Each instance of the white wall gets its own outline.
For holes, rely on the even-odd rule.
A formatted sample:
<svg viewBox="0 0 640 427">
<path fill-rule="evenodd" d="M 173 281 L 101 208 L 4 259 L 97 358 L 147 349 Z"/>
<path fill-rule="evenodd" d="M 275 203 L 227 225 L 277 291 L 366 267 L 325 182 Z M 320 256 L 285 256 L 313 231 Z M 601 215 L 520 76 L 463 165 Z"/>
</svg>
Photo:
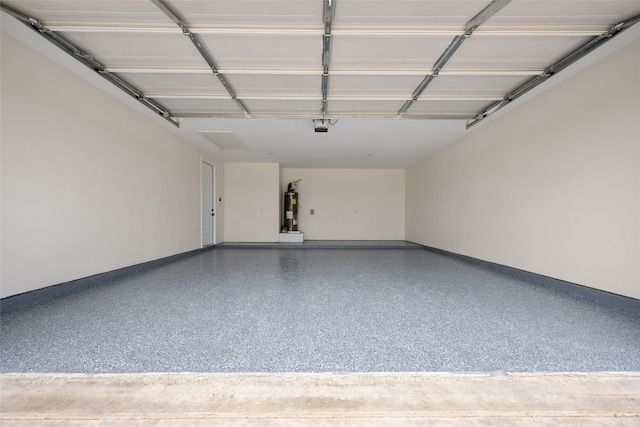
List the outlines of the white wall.
<svg viewBox="0 0 640 427">
<path fill-rule="evenodd" d="M 200 168 L 201 156 L 216 164 L 218 176 L 222 176 L 222 164 L 140 113 L 118 101 L 9 36 L 2 33 L 2 93 L 1 162 L 1 296 L 4 297 L 200 248 Z M 217 193 L 223 197 L 221 184 Z"/>
<path fill-rule="evenodd" d="M 640 42 L 635 42 L 502 116 L 485 124 L 466 137 L 407 170 L 407 240 L 635 298 L 640 297 Z"/>
<path fill-rule="evenodd" d="M 280 172 L 279 165 L 275 163 L 225 163 L 225 192 L 226 196 L 225 207 L 225 242 L 277 242 L 280 225 L 279 216 L 279 193 Z"/>
<path fill-rule="evenodd" d="M 299 200 L 299 230 L 305 233 L 306 240 L 404 240 L 405 204 L 405 171 L 397 169 L 391 170 L 341 169 L 305 169 L 283 168 L 281 193 L 285 191 L 290 182 L 302 179 L 298 184 Z M 310 215 L 311 208 L 315 211 L 315 215 Z"/>
</svg>

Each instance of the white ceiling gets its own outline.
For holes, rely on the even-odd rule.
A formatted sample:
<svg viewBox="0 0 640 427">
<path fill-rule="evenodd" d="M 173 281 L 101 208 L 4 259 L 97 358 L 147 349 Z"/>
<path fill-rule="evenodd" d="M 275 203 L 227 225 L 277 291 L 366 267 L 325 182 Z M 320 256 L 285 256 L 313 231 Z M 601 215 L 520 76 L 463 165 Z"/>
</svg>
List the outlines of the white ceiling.
<svg viewBox="0 0 640 427">
<path fill-rule="evenodd" d="M 327 133 L 314 133 L 312 119 L 322 118 L 323 33 L 324 0 L 171 0 L 165 2 L 199 39 L 236 95 L 247 108 L 249 116 L 243 112 L 181 29 L 150 0 L 105 1 L 83 0 L 2 0 L 3 3 L 37 20 L 95 58 L 98 62 L 168 110 L 181 124 L 174 131 L 226 161 L 274 161 L 288 167 L 379 168 L 403 168 L 413 164 L 439 148 L 466 135 L 465 124 L 479 112 L 590 39 L 610 29 L 615 24 L 640 13 L 640 0 L 512 0 L 480 26 L 456 51 L 437 76 L 404 114 L 398 113 L 453 40 L 464 32 L 467 23 L 491 2 L 487 0 L 333 0 L 326 117 L 334 124 Z M 78 73 L 86 73 L 84 67 L 31 31 L 3 13 L 3 29 Z M 202 131 L 232 133 L 248 148 L 242 151 L 217 147 Z M 87 77 L 99 86 L 104 83 L 97 74 Z M 616 48 L 612 42 L 600 50 Z M 114 94 L 114 87 L 107 84 L 105 89 Z M 638 30 L 626 38 L 638 38 Z"/>
</svg>

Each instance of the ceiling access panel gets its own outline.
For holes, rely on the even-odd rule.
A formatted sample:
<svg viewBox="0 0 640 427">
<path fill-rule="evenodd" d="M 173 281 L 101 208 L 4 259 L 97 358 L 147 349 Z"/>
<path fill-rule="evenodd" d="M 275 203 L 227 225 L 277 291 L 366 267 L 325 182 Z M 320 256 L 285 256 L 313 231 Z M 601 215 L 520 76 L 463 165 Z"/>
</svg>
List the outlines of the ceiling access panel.
<svg viewBox="0 0 640 427">
<path fill-rule="evenodd" d="M 579 36 L 518 36 L 514 35 L 510 36 L 480 35 L 474 32 L 474 36 L 469 39 L 458 49 L 456 53 L 448 62 L 444 70 L 461 70 L 470 71 L 487 70 L 510 71 L 545 69 L 563 56 L 585 43 L 591 37 Z"/>
<path fill-rule="evenodd" d="M 320 89 L 322 77 L 319 73 L 315 74 L 225 74 L 226 78 L 236 91 L 236 95 L 240 98 L 253 97 L 257 96 L 264 97 L 272 96 L 279 97 L 321 97 Z"/>
<path fill-rule="evenodd" d="M 96 32 L 62 32 L 63 36 L 81 48 L 89 52 L 107 68 L 201 68 L 206 64 L 198 52 L 187 37 L 180 33 L 171 34 L 161 33 Z"/>
<path fill-rule="evenodd" d="M 373 75 L 351 74 L 331 74 L 329 96 L 338 97 L 398 97 L 402 99 L 406 99 L 410 97 L 414 89 L 423 79 L 423 75 Z"/>
<path fill-rule="evenodd" d="M 157 97 L 156 99 L 171 111 L 173 115 L 179 117 L 182 115 L 196 114 L 217 116 L 215 115 L 228 116 L 235 116 L 244 117 L 244 113 L 239 108 L 235 101 L 230 98 L 226 99 L 213 99 L 204 97 L 198 98 L 169 98 Z"/>
<path fill-rule="evenodd" d="M 424 78 L 424 73 L 429 72 L 438 58 L 451 42 L 451 36 L 408 35 L 386 35 L 382 32 L 369 35 L 352 35 L 334 34 L 332 46 L 331 71 L 336 72 L 347 70 L 377 70 L 422 71 Z"/>
<path fill-rule="evenodd" d="M 206 138 L 218 147 L 219 149 L 227 151 L 247 151 L 248 149 L 247 145 L 241 140 L 235 132 L 231 131 L 198 131 L 198 133 Z"/>
<path fill-rule="evenodd" d="M 150 1 L 112 0 L 107 1 L 49 0 L 34 1 L 30 0 L 8 1 L 3 0 L 2 2 L 38 20 L 46 26 L 81 26 L 120 27 L 124 26 L 146 28 L 174 28 L 174 24 Z"/>
<path fill-rule="evenodd" d="M 400 100 L 346 100 L 336 99 L 334 100 L 330 98 L 328 104 L 328 115 L 332 117 L 342 116 L 351 116 L 355 117 L 371 115 L 378 116 L 386 116 L 393 117 L 397 116 L 397 111 L 402 105 L 404 101 Z"/>
<path fill-rule="evenodd" d="M 317 99 L 291 100 L 254 99 L 243 99 L 253 117 L 254 116 L 287 116 L 296 117 L 294 116 L 317 117 L 320 113 L 320 106 L 321 96 L 318 94 Z"/>
<path fill-rule="evenodd" d="M 161 94 L 162 95 L 207 95 L 228 96 L 228 93 L 217 77 L 212 72 L 208 71 L 205 73 L 178 73 L 154 72 L 150 73 L 130 72 L 118 72 L 117 74 L 135 86 L 144 93 L 150 96 Z"/>
<path fill-rule="evenodd" d="M 217 0 L 213 1 L 171 0 L 172 7 L 181 14 L 191 28 L 214 28 L 218 29 L 231 28 L 305 28 L 309 27 L 318 29 L 322 29 L 323 15 L 323 6 L 322 1 L 314 0 L 276 0 L 272 1 L 256 0 Z"/>
<path fill-rule="evenodd" d="M 531 78 L 534 74 L 530 75 L 454 75 L 440 74 L 437 78 L 433 79 L 427 89 L 422 93 L 421 98 L 427 98 L 432 96 L 461 97 L 487 97 L 497 99 L 501 98 L 527 80 Z"/>
<path fill-rule="evenodd" d="M 560 31 L 585 31 L 592 30 L 598 32 L 606 32 L 611 26 L 640 13 L 640 0 L 610 0 L 604 1 L 582 0 L 512 0 L 509 5 L 496 13 L 479 31 L 486 30 L 494 30 L 503 28 Z"/>
<path fill-rule="evenodd" d="M 200 34 L 200 38 L 208 47 L 215 59 L 219 70 L 224 73 L 235 70 L 289 70 L 316 71 L 320 73 L 322 69 L 321 56 L 322 52 L 321 37 L 317 35 L 256 34 Z"/>
<path fill-rule="evenodd" d="M 368 1 L 356 0 L 338 0 L 333 29 L 338 30 L 345 28 L 407 28 L 436 30 L 437 29 L 463 32 L 466 23 L 488 4 L 490 0 L 445 1 L 441 0 L 430 1 L 426 0 L 372 0 Z"/>
<path fill-rule="evenodd" d="M 487 104 L 487 100 L 438 100 L 420 99 L 414 102 L 410 110 L 403 115 L 406 117 L 410 117 L 413 115 L 435 115 L 469 117 L 474 115 Z"/>
</svg>

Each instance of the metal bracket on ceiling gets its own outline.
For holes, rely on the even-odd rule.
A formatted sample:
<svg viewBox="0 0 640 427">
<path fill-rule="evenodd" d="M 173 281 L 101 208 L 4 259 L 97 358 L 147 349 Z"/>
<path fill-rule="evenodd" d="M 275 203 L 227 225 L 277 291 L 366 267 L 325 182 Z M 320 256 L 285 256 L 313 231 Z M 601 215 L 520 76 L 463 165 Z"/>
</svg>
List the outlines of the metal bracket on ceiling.
<svg viewBox="0 0 640 427">
<path fill-rule="evenodd" d="M 623 31 L 640 22 L 640 15 L 636 15 L 611 27 L 608 31 L 593 37 L 585 43 L 549 67 L 542 73 L 529 79 L 509 93 L 503 100 L 492 103 L 482 109 L 472 120 L 467 123 L 466 128 L 468 129 L 502 108 L 512 101 L 522 96 L 547 80 L 556 74 L 568 67 Z"/>
<path fill-rule="evenodd" d="M 494 0 L 470 20 L 466 23 L 464 34 L 455 36 L 451 42 L 435 63 L 432 72 L 425 77 L 412 94 L 412 98 L 406 102 L 400 109 L 397 114 L 401 115 L 405 114 L 408 110 L 420 96 L 433 80 L 434 78 L 438 76 L 441 70 L 466 39 L 470 38 L 474 31 L 501 9 L 508 4 L 511 0 Z"/>
<path fill-rule="evenodd" d="M 26 15 L 0 2 L 0 10 L 12 16 L 27 26 L 31 27 L 35 31 L 62 50 L 64 51 L 86 66 L 92 69 L 98 74 L 158 114 L 177 127 L 179 127 L 179 123 L 165 107 L 158 103 L 145 97 L 142 92 L 116 74 L 107 70 L 103 64 L 96 60 L 88 53 L 83 51 L 67 39 L 46 27 L 38 19 Z"/>
<path fill-rule="evenodd" d="M 238 99 L 234 89 L 225 77 L 220 73 L 213 57 L 208 51 L 204 44 L 200 39 L 198 35 L 193 33 L 188 26 L 175 10 L 173 10 L 168 1 L 164 0 L 150 0 L 181 29 L 184 35 L 188 37 L 206 63 L 228 93 L 231 98 L 238 106 L 242 110 L 246 116 L 251 115 L 247 107 L 242 100 Z"/>
<path fill-rule="evenodd" d="M 322 100 L 321 107 L 322 120 L 326 119 L 328 105 L 329 75 L 329 67 L 331 55 L 331 45 L 332 39 L 331 30 L 332 24 L 335 14 L 335 0 L 324 0 L 324 10 L 323 15 L 324 27 L 324 31 L 322 45 L 322 63 L 323 71 L 321 87 Z"/>
<path fill-rule="evenodd" d="M 465 36 L 470 36 L 477 28 L 483 24 L 496 13 L 509 3 L 512 0 L 493 0 L 492 2 L 477 14 L 470 20 L 467 23 L 465 27 Z"/>
</svg>

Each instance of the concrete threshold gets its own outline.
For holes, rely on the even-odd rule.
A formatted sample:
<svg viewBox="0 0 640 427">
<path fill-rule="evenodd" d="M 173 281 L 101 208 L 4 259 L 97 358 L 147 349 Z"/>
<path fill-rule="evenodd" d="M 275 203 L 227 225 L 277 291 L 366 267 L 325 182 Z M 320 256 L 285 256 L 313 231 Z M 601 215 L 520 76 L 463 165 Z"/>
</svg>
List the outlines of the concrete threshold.
<svg viewBox="0 0 640 427">
<path fill-rule="evenodd" d="M 480 374 L 424 373 L 275 374 L 116 374 L 94 375 L 64 374 L 0 374 L 0 425 L 5 426 L 198 426 L 386 426 L 390 425 L 407 426 L 427 425 L 450 426 L 640 426 L 640 372 L 614 373 L 502 373 Z"/>
</svg>

